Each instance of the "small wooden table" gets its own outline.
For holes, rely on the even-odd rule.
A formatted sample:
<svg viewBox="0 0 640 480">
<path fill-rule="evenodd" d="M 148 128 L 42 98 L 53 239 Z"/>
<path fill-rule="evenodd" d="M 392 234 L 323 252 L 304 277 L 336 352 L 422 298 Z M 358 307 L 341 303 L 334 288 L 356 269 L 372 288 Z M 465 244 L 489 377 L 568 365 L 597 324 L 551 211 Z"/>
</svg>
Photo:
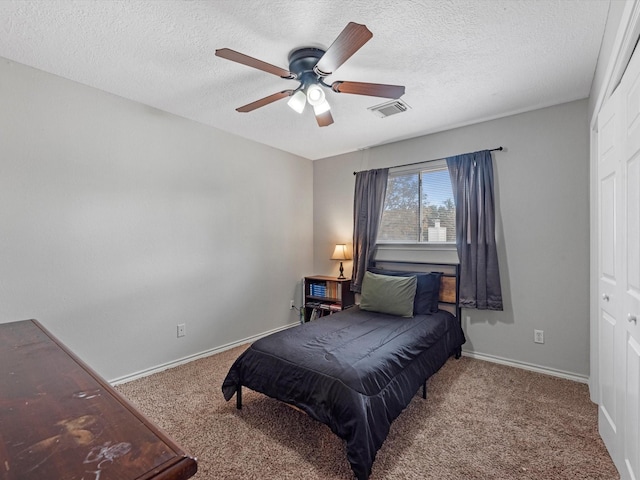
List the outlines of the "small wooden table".
<svg viewBox="0 0 640 480">
<path fill-rule="evenodd" d="M 0 480 L 58 479 L 73 480 L 188 479 L 197 472 L 197 461 L 188 455 L 165 434 L 63 345 L 36 320 L 0 324 Z"/>
</svg>

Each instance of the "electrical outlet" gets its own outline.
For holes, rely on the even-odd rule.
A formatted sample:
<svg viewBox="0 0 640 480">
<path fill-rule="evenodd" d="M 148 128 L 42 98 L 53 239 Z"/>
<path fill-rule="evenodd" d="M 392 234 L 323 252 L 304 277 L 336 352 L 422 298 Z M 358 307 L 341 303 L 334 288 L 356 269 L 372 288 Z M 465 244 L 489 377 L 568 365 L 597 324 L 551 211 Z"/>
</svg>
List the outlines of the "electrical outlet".
<svg viewBox="0 0 640 480">
<path fill-rule="evenodd" d="M 290 300 L 289 310 L 290 308 L 290 310 L 294 309 L 295 304 L 294 301 L 295 300 Z"/>
<path fill-rule="evenodd" d="M 534 342 L 537 343 L 543 344 L 544 342 L 544 334 L 543 330 L 534 330 Z"/>
<path fill-rule="evenodd" d="M 178 324 L 177 327 L 177 337 L 182 337 L 186 335 L 186 324 L 182 323 L 184 324 Z"/>
</svg>

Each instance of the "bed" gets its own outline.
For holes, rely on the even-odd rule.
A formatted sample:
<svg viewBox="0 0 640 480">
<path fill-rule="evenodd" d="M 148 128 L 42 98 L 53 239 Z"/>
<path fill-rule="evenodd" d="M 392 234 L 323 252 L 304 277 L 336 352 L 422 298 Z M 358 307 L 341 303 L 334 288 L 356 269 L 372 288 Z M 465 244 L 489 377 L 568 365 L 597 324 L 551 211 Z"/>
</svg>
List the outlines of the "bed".
<svg viewBox="0 0 640 480">
<path fill-rule="evenodd" d="M 459 320 L 457 266 L 447 266 L 453 273 L 372 269 L 365 274 L 360 305 L 259 339 L 244 351 L 233 364 L 222 385 L 223 396 L 229 401 L 235 393 L 237 408 L 242 408 L 242 386 L 246 387 L 299 408 L 315 419 L 329 426 L 334 433 L 346 442 L 347 458 L 356 477 L 360 480 L 369 478 L 376 454 L 386 438 L 392 422 L 406 407 L 421 387 L 425 399 L 427 379 L 437 372 L 452 354 L 459 358 L 465 338 Z"/>
</svg>

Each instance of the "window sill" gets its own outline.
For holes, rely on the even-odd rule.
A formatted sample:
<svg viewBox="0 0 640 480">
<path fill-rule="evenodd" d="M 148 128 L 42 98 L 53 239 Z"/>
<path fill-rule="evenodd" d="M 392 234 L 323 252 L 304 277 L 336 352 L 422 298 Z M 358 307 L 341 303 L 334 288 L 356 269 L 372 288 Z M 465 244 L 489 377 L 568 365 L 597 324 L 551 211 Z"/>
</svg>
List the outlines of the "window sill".
<svg viewBox="0 0 640 480">
<path fill-rule="evenodd" d="M 380 249 L 409 250 L 421 251 L 426 250 L 456 250 L 456 243 L 413 243 L 391 242 L 380 242 L 375 245 Z"/>
<path fill-rule="evenodd" d="M 397 261 L 427 263 L 459 263 L 456 246 L 455 244 L 447 243 L 427 244 L 385 243 L 377 243 L 375 260 L 380 261 Z"/>
</svg>

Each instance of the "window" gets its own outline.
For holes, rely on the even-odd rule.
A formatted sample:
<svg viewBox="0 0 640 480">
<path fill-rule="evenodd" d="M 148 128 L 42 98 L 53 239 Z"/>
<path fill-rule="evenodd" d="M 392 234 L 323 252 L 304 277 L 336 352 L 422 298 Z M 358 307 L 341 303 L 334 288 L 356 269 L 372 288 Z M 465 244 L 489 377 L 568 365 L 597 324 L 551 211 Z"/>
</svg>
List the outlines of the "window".
<svg viewBox="0 0 640 480">
<path fill-rule="evenodd" d="M 382 221 L 378 236 L 378 243 L 455 244 L 455 207 L 450 178 L 445 162 L 433 162 L 430 166 L 415 170 L 390 173 L 387 185 L 387 190 L 383 210 Z"/>
</svg>

